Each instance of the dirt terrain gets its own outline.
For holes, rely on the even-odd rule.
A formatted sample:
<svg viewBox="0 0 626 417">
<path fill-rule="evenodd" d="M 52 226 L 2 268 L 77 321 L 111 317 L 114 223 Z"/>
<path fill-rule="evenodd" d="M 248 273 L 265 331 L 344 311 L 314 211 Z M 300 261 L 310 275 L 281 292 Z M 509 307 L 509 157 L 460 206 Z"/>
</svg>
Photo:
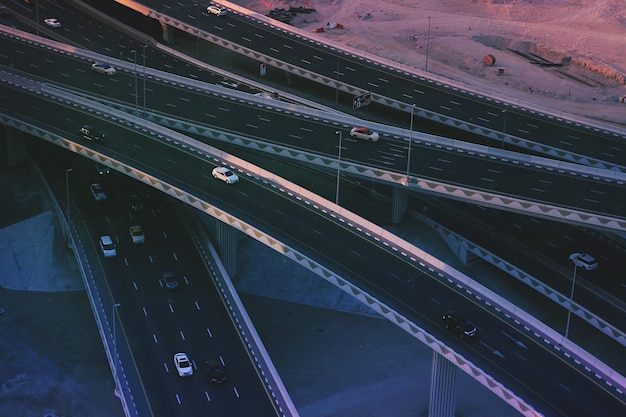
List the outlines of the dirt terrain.
<svg viewBox="0 0 626 417">
<path fill-rule="evenodd" d="M 239 0 L 234 3 L 265 15 L 274 9 L 300 7 L 315 9 L 313 13 L 296 13 L 290 24 L 333 42 L 341 43 L 365 52 L 485 90 L 507 96 L 511 100 L 519 100 L 580 115 L 626 124 L 626 106 L 621 99 L 626 93 L 626 58 L 623 52 L 626 29 L 626 10 L 623 0 Z M 491 54 L 496 63 L 485 64 L 484 59 Z"/>
</svg>

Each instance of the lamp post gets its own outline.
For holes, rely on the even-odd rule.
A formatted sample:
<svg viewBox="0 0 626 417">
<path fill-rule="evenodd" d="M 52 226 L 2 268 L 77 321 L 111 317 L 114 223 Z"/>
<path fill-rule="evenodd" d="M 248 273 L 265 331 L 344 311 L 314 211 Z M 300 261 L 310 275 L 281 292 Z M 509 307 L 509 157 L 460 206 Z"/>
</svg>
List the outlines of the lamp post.
<svg viewBox="0 0 626 417">
<path fill-rule="evenodd" d="M 565 332 L 565 336 L 566 340 L 568 338 L 570 323 L 572 310 L 573 300 L 575 285 L 577 266 L 576 262 L 574 262 L 574 267 L 570 297 L 566 327 Z"/>
<path fill-rule="evenodd" d="M 137 114 L 138 108 L 138 102 L 137 81 L 137 67 L 136 69 L 137 63 L 137 59 L 136 50 L 133 49 L 132 51 L 131 49 L 131 53 L 133 53 L 134 59 L 134 81 L 135 87 L 134 85 L 135 103 L 135 115 Z"/>
<path fill-rule="evenodd" d="M 413 128 L 414 112 L 415 104 L 412 104 L 411 108 L 410 129 L 408 148 L 407 159 L 407 167 L 406 171 L 407 181 L 407 186 L 409 185 L 410 165 L 411 152 L 412 140 L 412 132 Z"/>
<path fill-rule="evenodd" d="M 336 202 L 335 200 L 336 205 L 339 205 L 339 197 L 340 175 L 340 169 L 341 171 L 340 164 L 341 160 L 342 142 L 342 131 L 337 131 L 334 133 L 339 135 L 339 140 L 338 161 L 337 175 L 336 188 Z"/>
<path fill-rule="evenodd" d="M 35 2 L 36 16 L 36 33 L 38 37 L 39 35 L 39 10 L 38 1 Z"/>
<path fill-rule="evenodd" d="M 337 60 L 336 77 L 336 84 L 335 105 L 338 106 L 338 95 L 339 77 L 339 56 L 337 56 Z"/>
<path fill-rule="evenodd" d="M 149 45 L 143 45 L 140 47 L 144 50 L 142 51 L 143 61 L 143 114 L 145 118 L 146 116 L 146 61 L 145 63 L 146 57 L 146 49 Z"/>
<path fill-rule="evenodd" d="M 500 111 L 504 114 L 503 126 L 503 130 L 502 131 L 503 135 L 501 149 L 504 149 L 505 138 L 506 134 L 506 129 L 507 113 L 507 109 L 504 109 Z"/>
<path fill-rule="evenodd" d="M 199 59 L 199 21 L 200 23 L 199 16 L 199 9 L 200 3 L 196 3 L 196 14 L 197 28 L 197 32 L 196 51 L 196 58 Z"/>
<path fill-rule="evenodd" d="M 430 32 L 431 22 L 431 18 L 432 17 L 428 16 L 428 25 L 427 40 L 426 57 L 425 70 L 427 73 L 428 69 L 428 64 L 429 50 Z"/>
<path fill-rule="evenodd" d="M 70 207 L 70 203 L 69 182 L 69 173 L 74 171 L 73 170 L 72 168 L 68 168 L 65 172 L 66 186 L 66 197 L 67 199 L 66 204 L 67 214 L 66 218 L 68 230 L 67 229 L 68 237 L 68 247 L 69 245 L 70 239 L 69 237 L 71 232 L 71 228 L 70 223 L 71 225 L 70 214 L 71 214 Z"/>
<path fill-rule="evenodd" d="M 113 352 L 114 370 L 115 394 L 118 398 L 121 395 L 119 387 L 118 372 L 117 344 L 116 337 L 116 308 L 122 305 L 118 303 L 112 304 L 112 316 L 111 314 L 113 325 Z"/>
</svg>

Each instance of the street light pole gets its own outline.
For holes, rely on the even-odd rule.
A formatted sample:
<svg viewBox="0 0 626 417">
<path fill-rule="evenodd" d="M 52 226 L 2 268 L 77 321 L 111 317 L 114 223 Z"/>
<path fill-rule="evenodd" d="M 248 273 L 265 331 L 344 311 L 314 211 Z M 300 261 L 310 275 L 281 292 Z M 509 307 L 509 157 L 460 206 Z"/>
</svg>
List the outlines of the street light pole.
<svg viewBox="0 0 626 417">
<path fill-rule="evenodd" d="M 39 35 L 39 10 L 38 1 L 35 2 L 36 16 L 36 33 L 38 37 Z"/>
<path fill-rule="evenodd" d="M 335 133 L 339 135 L 339 140 L 338 161 L 337 175 L 336 188 L 336 202 L 335 200 L 336 205 L 339 205 L 339 197 L 340 175 L 340 169 L 341 171 L 340 165 L 341 161 L 342 141 L 342 131 L 336 131 Z"/>
<path fill-rule="evenodd" d="M 138 108 L 138 102 L 137 81 L 137 67 L 136 69 L 137 63 L 137 59 L 136 50 L 132 49 L 134 50 L 131 50 L 131 53 L 133 53 L 134 59 L 134 78 L 135 88 L 134 86 L 135 94 L 135 115 L 137 114 Z"/>
<path fill-rule="evenodd" d="M 500 111 L 503 113 L 504 113 L 503 130 L 502 132 L 503 134 L 501 149 L 504 149 L 505 138 L 506 134 L 506 129 L 507 113 L 507 109 L 504 109 Z"/>
<path fill-rule="evenodd" d="M 146 65 L 145 61 L 146 57 L 146 49 L 149 45 L 144 45 L 140 47 L 143 49 L 142 53 L 143 57 L 143 114 L 145 118 L 146 116 Z"/>
<path fill-rule="evenodd" d="M 69 173 L 74 171 L 73 170 L 72 168 L 68 168 L 65 173 L 66 185 L 66 195 L 67 199 L 66 204 L 67 214 L 66 218 L 68 230 L 67 229 L 68 237 L 68 247 L 70 241 L 69 237 L 71 232 L 71 228 L 70 224 L 71 224 L 70 214 L 71 216 L 70 205 L 69 181 Z"/>
<path fill-rule="evenodd" d="M 196 3 L 196 11 L 197 29 L 197 33 L 196 52 L 196 58 L 199 59 L 199 9 L 200 3 Z"/>
<path fill-rule="evenodd" d="M 573 274 L 571 290 L 570 295 L 570 300 L 569 304 L 567 320 L 565 332 L 565 336 L 566 340 L 568 338 L 570 323 L 571 316 L 573 303 L 573 299 L 575 286 L 577 267 L 576 263 L 574 261 L 574 270 Z"/>
<path fill-rule="evenodd" d="M 114 371 L 115 389 L 114 391 L 116 396 L 119 397 L 121 395 L 118 377 L 118 364 L 117 351 L 116 328 L 116 308 L 122 305 L 118 303 L 112 304 L 112 316 L 111 314 L 113 325 L 112 323 L 113 329 L 113 351 Z"/>
<path fill-rule="evenodd" d="M 413 123 L 414 117 L 414 112 L 415 104 L 412 104 L 411 108 L 410 129 L 408 148 L 407 159 L 407 167 L 406 171 L 407 181 L 407 186 L 409 185 L 410 167 L 412 140 Z"/>
<path fill-rule="evenodd" d="M 428 69 L 428 62 L 429 52 L 430 32 L 431 22 L 431 18 L 432 17 L 428 16 L 428 26 L 427 39 L 426 58 L 425 70 L 427 73 Z"/>
</svg>

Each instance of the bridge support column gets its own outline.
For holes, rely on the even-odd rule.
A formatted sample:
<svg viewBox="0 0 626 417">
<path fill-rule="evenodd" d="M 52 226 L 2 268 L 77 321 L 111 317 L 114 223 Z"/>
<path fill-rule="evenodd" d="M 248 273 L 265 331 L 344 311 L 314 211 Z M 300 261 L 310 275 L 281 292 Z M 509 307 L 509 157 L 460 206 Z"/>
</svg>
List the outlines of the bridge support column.
<svg viewBox="0 0 626 417">
<path fill-rule="evenodd" d="M 433 358 L 431 378 L 431 386 L 428 417 L 454 417 L 455 413 L 456 397 L 456 379 L 458 368 L 454 365 L 443 356 L 436 352 L 433 352 Z"/>
<path fill-rule="evenodd" d="M 165 22 L 161 21 L 160 22 L 162 28 L 163 38 L 166 44 L 171 45 L 174 43 L 174 30 L 170 27 Z"/>
<path fill-rule="evenodd" d="M 401 222 L 407 210 L 407 203 L 408 193 L 405 188 L 397 187 L 393 187 L 392 217 L 392 222 L 397 224 Z"/>
<path fill-rule="evenodd" d="M 236 229 L 229 225 L 218 220 L 216 220 L 216 241 L 220 258 L 226 270 L 231 278 L 235 277 L 237 272 L 237 254 L 238 232 Z"/>
<path fill-rule="evenodd" d="M 26 146 L 26 135 L 24 132 L 6 126 L 2 129 L 4 134 L 0 134 L 0 166 L 4 166 L 11 168 L 18 166 L 26 160 L 28 156 L 28 152 Z"/>
</svg>

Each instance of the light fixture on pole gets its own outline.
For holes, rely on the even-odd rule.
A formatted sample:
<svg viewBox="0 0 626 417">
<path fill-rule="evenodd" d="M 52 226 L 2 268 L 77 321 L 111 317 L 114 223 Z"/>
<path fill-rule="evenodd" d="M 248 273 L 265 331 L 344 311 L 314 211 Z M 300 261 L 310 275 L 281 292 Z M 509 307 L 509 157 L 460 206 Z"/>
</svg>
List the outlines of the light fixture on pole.
<svg viewBox="0 0 626 417">
<path fill-rule="evenodd" d="M 431 22 L 431 18 L 432 17 L 428 16 L 428 25 L 427 40 L 426 57 L 425 70 L 427 73 L 428 69 L 428 62 L 429 52 L 430 32 Z"/>
<path fill-rule="evenodd" d="M 412 104 L 411 109 L 410 127 L 409 140 L 408 146 L 407 161 L 406 178 L 407 176 L 406 182 L 407 180 L 407 186 L 409 185 L 410 167 L 412 140 L 413 123 L 414 117 L 414 112 L 415 104 Z"/>
<path fill-rule="evenodd" d="M 197 32 L 196 51 L 196 57 L 198 60 L 199 56 L 199 30 L 200 32 L 199 25 L 200 25 L 199 10 L 200 3 L 195 3 L 196 7 L 196 14 L 197 28 Z"/>
<path fill-rule="evenodd" d="M 504 109 L 500 111 L 504 114 L 503 127 L 503 132 L 502 130 L 503 135 L 501 149 L 504 149 L 505 138 L 506 134 L 506 129 L 507 113 L 507 109 Z"/>
<path fill-rule="evenodd" d="M 145 63 L 146 57 L 146 49 L 149 45 L 143 45 L 140 47 L 144 50 L 142 51 L 143 61 L 143 114 L 145 118 L 146 116 L 146 61 Z"/>
<path fill-rule="evenodd" d="M 112 313 L 111 318 L 112 316 L 113 338 L 113 356 L 112 360 L 114 361 L 114 373 L 115 391 L 114 389 L 115 395 L 119 398 L 121 395 L 120 386 L 118 376 L 118 364 L 117 351 L 116 328 L 116 308 L 122 305 L 118 303 L 112 304 Z"/>
<path fill-rule="evenodd" d="M 341 169 L 340 165 L 341 161 L 342 141 L 342 131 L 337 131 L 334 133 L 339 135 L 339 141 L 338 160 L 336 188 L 336 199 L 335 201 L 336 205 L 339 205 L 339 195 L 340 177 L 340 173 Z"/>
<path fill-rule="evenodd" d="M 70 203 L 69 182 L 69 173 L 74 171 L 73 170 L 72 168 L 68 168 L 65 172 L 66 186 L 66 195 L 67 199 L 66 204 L 67 214 L 66 218 L 67 224 L 68 231 L 67 229 L 68 237 L 68 246 L 69 246 L 71 231 L 71 221 L 70 217 L 71 213 L 70 208 Z"/>
<path fill-rule="evenodd" d="M 36 33 L 38 37 L 39 35 L 39 10 L 38 1 L 35 2 L 36 16 Z"/>
<path fill-rule="evenodd" d="M 137 81 L 137 67 L 136 69 L 137 63 L 137 59 L 136 50 L 132 49 L 134 50 L 131 50 L 131 53 L 133 53 L 134 59 L 134 81 L 135 87 L 134 85 L 135 105 L 135 115 L 137 114 L 138 108 L 138 102 Z"/>
</svg>

